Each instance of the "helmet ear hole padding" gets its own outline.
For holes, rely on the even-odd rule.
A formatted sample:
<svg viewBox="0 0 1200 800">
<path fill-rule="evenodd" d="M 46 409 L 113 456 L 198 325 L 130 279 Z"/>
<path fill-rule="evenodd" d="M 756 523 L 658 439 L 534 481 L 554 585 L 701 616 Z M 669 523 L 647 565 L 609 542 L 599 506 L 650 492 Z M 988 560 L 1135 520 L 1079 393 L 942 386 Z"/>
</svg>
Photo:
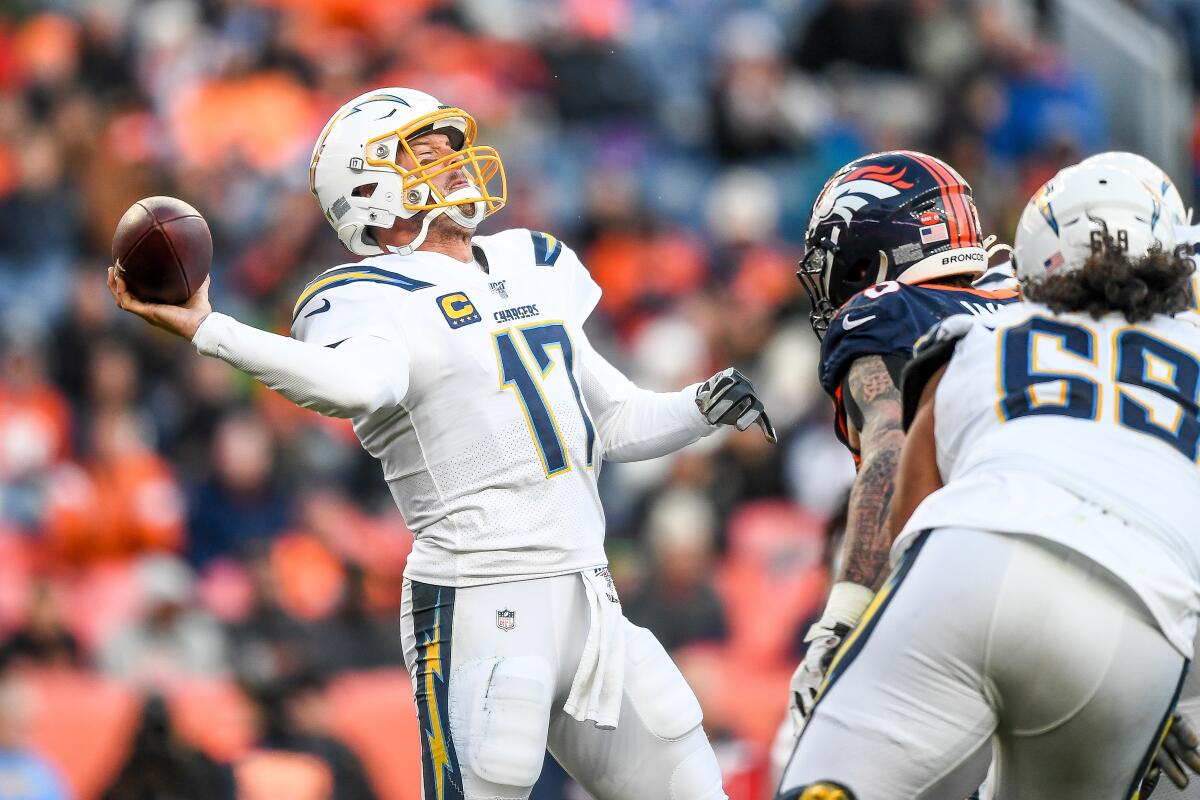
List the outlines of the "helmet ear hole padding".
<svg viewBox="0 0 1200 800">
<path fill-rule="evenodd" d="M 370 183 L 355 187 L 351 192 L 351 197 L 369 197 L 373 196 L 375 190 L 378 186 L 378 183 Z"/>
</svg>

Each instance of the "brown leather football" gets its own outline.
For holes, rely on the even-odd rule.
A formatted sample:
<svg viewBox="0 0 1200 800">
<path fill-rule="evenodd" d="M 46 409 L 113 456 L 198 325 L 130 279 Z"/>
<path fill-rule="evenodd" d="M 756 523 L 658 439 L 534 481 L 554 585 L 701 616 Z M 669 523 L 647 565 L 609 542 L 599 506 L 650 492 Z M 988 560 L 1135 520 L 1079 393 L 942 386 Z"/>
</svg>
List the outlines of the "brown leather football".
<svg viewBox="0 0 1200 800">
<path fill-rule="evenodd" d="M 213 251 L 212 239 L 207 223 L 196 209 L 179 199 L 167 196 L 154 196 L 137 201 L 123 216 L 117 225 L 112 244 L 112 259 L 118 275 L 123 278 L 130 293 L 142 301 L 178 305 L 186 302 L 209 274 Z"/>
</svg>

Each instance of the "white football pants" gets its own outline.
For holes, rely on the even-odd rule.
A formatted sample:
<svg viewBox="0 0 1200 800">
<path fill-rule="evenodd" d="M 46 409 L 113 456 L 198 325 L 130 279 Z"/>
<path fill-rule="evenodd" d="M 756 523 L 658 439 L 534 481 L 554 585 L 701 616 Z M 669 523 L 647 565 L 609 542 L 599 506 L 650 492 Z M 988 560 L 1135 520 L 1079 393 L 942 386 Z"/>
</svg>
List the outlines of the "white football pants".
<svg viewBox="0 0 1200 800">
<path fill-rule="evenodd" d="M 726 800 L 715 754 L 701 726 L 702 712 L 693 692 L 653 634 L 622 619 L 626 645 L 624 689 L 617 729 L 603 730 L 571 718 L 563 710 L 589 630 L 590 615 L 583 575 L 574 574 L 457 589 L 404 581 L 402 633 L 406 664 L 412 676 L 422 738 L 423 800 L 525 800 L 538 778 L 547 748 L 570 775 L 597 800 Z"/>
<path fill-rule="evenodd" d="M 1186 661 L 1168 642 L 1134 594 L 1104 570 L 1077 553 L 1044 540 L 972 530 L 939 529 L 918 539 L 877 597 L 831 667 L 827 683 L 784 774 L 779 798 L 790 800 L 963 800 L 981 784 L 994 748 L 993 797 L 1003 800 L 1126 800 L 1137 787 L 1178 696 Z"/>
</svg>

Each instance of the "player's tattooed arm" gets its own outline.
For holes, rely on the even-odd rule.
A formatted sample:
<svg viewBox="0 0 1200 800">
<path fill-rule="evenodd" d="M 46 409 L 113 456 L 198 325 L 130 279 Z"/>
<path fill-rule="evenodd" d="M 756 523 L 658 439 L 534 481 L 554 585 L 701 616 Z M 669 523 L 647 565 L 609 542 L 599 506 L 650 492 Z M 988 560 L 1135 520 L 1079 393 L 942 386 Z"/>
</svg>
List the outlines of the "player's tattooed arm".
<svg viewBox="0 0 1200 800">
<path fill-rule="evenodd" d="M 798 733 L 811 713 L 824 677 L 838 649 L 858 622 L 886 574 L 892 537 L 884 527 L 896 480 L 904 439 L 899 375 L 901 362 L 874 355 L 857 358 L 850 368 L 843 385 L 842 398 L 847 420 L 850 445 L 858 447 L 862 456 L 859 472 L 851 489 L 847 527 L 842 546 L 842 556 L 821 618 L 809 629 L 804 639 L 809 648 L 792 677 L 790 710 L 794 731 Z"/>
<path fill-rule="evenodd" d="M 842 560 L 834 581 L 847 581 L 878 590 L 886 576 L 892 537 L 885 524 L 892 496 L 904 441 L 901 394 L 898 386 L 897 364 L 890 364 L 882 357 L 873 355 L 859 358 L 852 364 L 845 381 L 844 396 L 853 439 L 857 437 L 861 458 L 860 470 L 851 489 L 847 528 L 842 547 Z"/>
</svg>

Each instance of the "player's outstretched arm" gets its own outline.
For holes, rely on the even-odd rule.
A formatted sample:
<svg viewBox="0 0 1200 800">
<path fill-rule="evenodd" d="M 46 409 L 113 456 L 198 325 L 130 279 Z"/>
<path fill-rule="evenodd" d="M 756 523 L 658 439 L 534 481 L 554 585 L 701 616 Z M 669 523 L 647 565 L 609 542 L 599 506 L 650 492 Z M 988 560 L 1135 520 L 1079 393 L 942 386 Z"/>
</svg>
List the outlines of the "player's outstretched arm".
<svg viewBox="0 0 1200 800">
<path fill-rule="evenodd" d="M 847 529 L 842 545 L 841 562 L 822 617 L 808 631 L 804 641 L 809 645 L 804 659 L 794 673 L 791 686 L 791 713 L 794 726 L 798 732 L 812 708 L 825 674 L 847 634 L 855 627 L 874 594 L 886 576 L 892 537 L 885 525 L 904 442 L 901 393 L 882 356 L 872 355 L 856 359 L 849 369 L 845 382 L 846 402 L 849 419 L 855 429 L 862 458 L 859 471 L 850 493 Z"/>
<path fill-rule="evenodd" d="M 735 425 L 743 430 L 756 423 L 763 427 L 770 441 L 774 441 L 774 431 L 749 381 L 734 370 L 725 370 L 702 384 L 694 384 L 676 392 L 654 392 L 638 387 L 602 356 L 584 339 L 580 344 L 582 359 L 582 390 L 589 410 L 595 422 L 605 461 L 627 462 L 650 459 L 671 453 L 712 433 L 722 424 Z M 737 379 L 727 376 L 729 372 L 736 373 Z"/>
<path fill-rule="evenodd" d="M 581 388 L 588 408 L 594 420 L 604 460 L 618 462 L 629 462 L 649 459 L 669 454 L 715 431 L 698 411 L 694 401 L 697 384 L 677 392 L 659 393 L 640 388 L 595 350 L 585 338 L 580 343 L 581 369 Z"/>
<path fill-rule="evenodd" d="M 123 281 L 109 268 L 109 286 L 118 306 L 165 330 L 192 341 L 200 353 L 222 359 L 301 406 L 329 416 L 350 418 L 402 403 L 408 388 L 408 352 L 400 343 L 372 336 L 355 336 L 329 348 L 253 328 L 223 314 L 213 312 L 207 296 L 208 278 L 185 305 L 177 306 L 141 302 L 127 292 Z"/>
</svg>

